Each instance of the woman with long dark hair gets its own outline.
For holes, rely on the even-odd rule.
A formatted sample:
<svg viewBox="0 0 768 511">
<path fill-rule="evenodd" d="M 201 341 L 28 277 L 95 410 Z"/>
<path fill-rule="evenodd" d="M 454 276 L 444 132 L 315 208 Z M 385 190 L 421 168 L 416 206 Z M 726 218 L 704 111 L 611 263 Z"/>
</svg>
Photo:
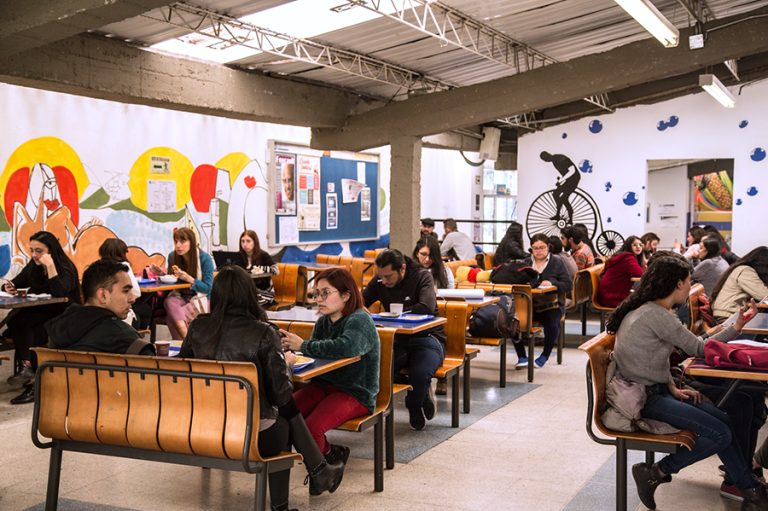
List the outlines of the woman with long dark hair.
<svg viewBox="0 0 768 511">
<path fill-rule="evenodd" d="M 560 332 L 560 318 L 563 313 L 565 304 L 565 296 L 571 292 L 573 281 L 569 276 L 562 261 L 549 253 L 549 239 L 547 235 L 539 233 L 534 235 L 531 239 L 531 245 L 532 255 L 525 259 L 525 263 L 535 269 L 540 275 L 541 280 L 540 287 L 547 287 L 554 286 L 557 290 L 556 300 L 539 305 L 534 301 L 533 319 L 538 321 L 542 324 L 544 332 L 544 348 L 540 356 L 535 359 L 535 367 L 542 368 L 546 364 Z M 524 341 L 520 339 L 513 342 L 518 358 L 517 368 L 527 367 L 528 360 Z"/>
<path fill-rule="evenodd" d="M 432 236 L 422 236 L 417 243 L 413 252 L 413 259 L 418 262 L 421 266 L 429 270 L 433 278 L 436 288 L 441 289 L 454 288 L 454 277 L 452 273 L 443 263 L 439 245 Z"/>
<path fill-rule="evenodd" d="M 268 274 L 268 276 L 254 279 L 254 283 L 259 290 L 264 291 L 273 292 L 273 287 L 271 277 L 279 274 L 278 266 L 267 252 L 261 249 L 258 236 L 255 231 L 249 229 L 244 231 L 240 236 L 239 241 L 239 250 L 244 262 L 244 267 L 248 272 Z"/>
<path fill-rule="evenodd" d="M 523 234 L 523 226 L 519 223 L 514 221 L 510 223 L 504 236 L 500 242 L 494 255 L 493 261 L 493 265 L 496 266 L 503 264 L 511 260 L 524 259 L 529 255 L 524 249 Z"/>
<path fill-rule="evenodd" d="M 335 491 L 343 477 L 343 465 L 329 465 L 320 452 L 292 398 L 292 383 L 277 331 L 267 323 L 266 314 L 259 304 L 258 295 L 249 275 L 238 266 L 227 266 L 220 270 L 213 284 L 210 298 L 211 312 L 197 317 L 191 324 L 179 356 L 215 360 L 252 362 L 257 368 L 259 377 L 260 427 L 258 434 L 258 447 L 261 455 L 268 457 L 290 449 L 290 438 L 304 458 L 312 486 L 317 491 Z M 268 475 L 273 511 L 288 510 L 290 472 L 286 470 Z"/>
<path fill-rule="evenodd" d="M 205 252 L 198 249 L 196 235 L 190 228 L 178 228 L 173 232 L 174 250 L 168 255 L 167 264 L 167 273 L 175 276 L 179 281 L 191 284 L 191 288 L 172 292 L 164 299 L 163 304 L 167 314 L 167 325 L 173 339 L 185 339 L 188 328 L 188 322 L 195 318 L 195 311 L 190 302 L 196 294 L 210 295 L 213 282 L 214 265 L 210 256 Z M 163 270 L 153 265 L 152 268 L 155 273 L 164 274 Z"/>
<path fill-rule="evenodd" d="M 759 301 L 768 296 L 768 247 L 759 246 L 748 253 L 733 264 L 723 273 L 712 292 L 711 301 L 716 322 L 721 322 L 735 312 L 747 301 L 751 298 Z"/>
<path fill-rule="evenodd" d="M 722 249 L 720 242 L 715 236 L 704 236 L 700 241 L 696 258 L 700 261 L 693 270 L 693 280 L 702 284 L 708 297 L 712 297 L 715 288 L 722 275 L 728 270 L 729 264 L 721 257 Z"/>
<path fill-rule="evenodd" d="M 609 258 L 605 264 L 603 273 L 598 284 L 598 298 L 600 305 L 608 307 L 616 307 L 630 294 L 633 284 L 632 279 L 641 277 L 643 273 L 643 252 L 644 244 L 638 236 L 629 236 L 625 241 L 620 250 Z"/>
<path fill-rule="evenodd" d="M 283 348 L 302 352 L 306 356 L 333 359 L 360 356 L 360 361 L 315 378 L 294 394 L 297 406 L 306 420 L 311 433 L 329 463 L 346 463 L 351 450 L 346 446 L 329 444 L 325 433 L 351 419 L 371 413 L 374 409 L 379 388 L 379 370 L 380 342 L 373 320 L 365 310 L 362 295 L 349 271 L 337 267 L 322 271 L 316 278 L 316 289 L 319 317 L 315 325 L 310 339 L 305 341 L 294 333 L 283 331 Z"/>
<path fill-rule="evenodd" d="M 756 313 L 755 305 L 739 316 L 735 324 L 708 340 L 694 335 L 671 313 L 673 306 L 687 301 L 691 285 L 691 265 L 680 257 L 660 256 L 651 261 L 635 292 L 622 302 L 608 320 L 607 331 L 617 333 L 613 356 L 617 366 L 617 373 L 627 380 L 646 386 L 646 402 L 641 412 L 642 417 L 666 422 L 674 427 L 692 431 L 697 435 L 696 443 L 691 451 L 683 449 L 667 456 L 653 464 L 641 463 L 634 465 L 632 470 L 640 499 L 647 508 L 655 509 L 654 492 L 660 484 L 671 481 L 671 476 L 689 465 L 715 454 L 719 456 L 731 481 L 738 487 L 744 499 L 741 510 L 764 510 L 768 504 L 765 490 L 755 482 L 733 435 L 728 416 L 713 405 L 702 403 L 699 391 L 677 388 L 670 374 L 670 355 L 675 347 L 695 356 L 703 356 L 705 342 L 727 341 L 736 337 L 743 327 Z"/>
<path fill-rule="evenodd" d="M 23 364 L 22 370 L 17 374 L 9 378 L 8 382 L 13 385 L 27 385 L 23 393 L 11 400 L 11 404 L 20 404 L 34 401 L 34 386 L 30 384 L 34 378 L 36 360 L 31 354 L 30 348 L 47 344 L 47 334 L 44 328 L 44 323 L 62 313 L 69 304 L 81 302 L 77 268 L 63 250 L 59 241 L 51 232 L 39 231 L 31 236 L 29 242 L 30 260 L 16 277 L 4 283 L 3 291 L 16 296 L 18 288 L 28 288 L 29 294 L 49 294 L 53 297 L 67 298 L 68 302 L 18 309 L 8 321 L 8 335 L 14 340 L 16 360 Z"/>
</svg>

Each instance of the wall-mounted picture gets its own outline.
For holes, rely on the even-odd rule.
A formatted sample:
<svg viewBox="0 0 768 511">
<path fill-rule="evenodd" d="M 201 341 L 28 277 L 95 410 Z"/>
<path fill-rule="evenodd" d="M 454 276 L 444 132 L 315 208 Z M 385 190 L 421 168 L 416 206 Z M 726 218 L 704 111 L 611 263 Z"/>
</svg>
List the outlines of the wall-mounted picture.
<svg viewBox="0 0 768 511">
<path fill-rule="evenodd" d="M 275 153 L 275 175 L 274 198 L 275 202 L 274 206 L 275 214 L 280 215 L 296 215 L 296 155 L 283 153 Z"/>
</svg>

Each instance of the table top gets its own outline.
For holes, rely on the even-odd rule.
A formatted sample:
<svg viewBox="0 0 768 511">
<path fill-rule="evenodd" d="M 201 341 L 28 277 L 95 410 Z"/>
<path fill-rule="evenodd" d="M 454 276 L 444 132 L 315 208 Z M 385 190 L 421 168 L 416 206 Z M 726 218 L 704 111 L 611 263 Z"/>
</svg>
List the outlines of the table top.
<svg viewBox="0 0 768 511">
<path fill-rule="evenodd" d="M 438 300 L 449 301 L 456 301 L 461 303 L 465 303 L 469 307 L 471 311 L 473 311 L 491 304 L 497 303 L 500 299 L 498 296 L 486 295 L 482 299 L 468 298 L 438 298 Z"/>
<path fill-rule="evenodd" d="M 184 289 L 188 289 L 192 287 L 192 285 L 188 283 L 165 284 L 159 283 L 155 283 L 157 284 L 140 285 L 140 289 L 142 293 L 150 293 L 168 291 L 179 290 Z"/>
<path fill-rule="evenodd" d="M 742 331 L 742 333 L 747 334 L 761 334 L 768 335 L 768 314 L 764 313 L 759 313 L 748 323 L 745 326 Z"/>
<path fill-rule="evenodd" d="M 427 330 L 444 324 L 447 322 L 446 318 L 438 317 L 433 318 L 433 319 L 417 323 L 393 321 L 379 321 L 375 323 L 377 327 L 384 327 L 395 328 L 397 334 L 413 334 Z M 319 316 L 317 309 L 308 309 L 304 307 L 296 306 L 290 309 L 279 311 L 267 311 L 267 315 L 270 320 L 295 321 L 315 323 Z"/>
<path fill-rule="evenodd" d="M 332 359 L 322 359 L 316 358 L 313 363 L 293 374 L 293 382 L 307 382 L 313 378 L 332 371 L 339 368 L 355 363 L 361 360 L 361 356 L 357 356 L 347 358 L 331 360 Z"/>
<path fill-rule="evenodd" d="M 7 309 L 14 309 L 39 306 L 60 303 L 64 303 L 69 300 L 65 297 L 53 297 L 44 299 L 22 298 L 16 296 L 11 297 L 0 297 L 0 308 Z"/>
<path fill-rule="evenodd" d="M 768 303 L 763 303 L 761 302 L 757 304 L 757 306 L 761 313 L 762 312 L 768 312 Z"/>
<path fill-rule="evenodd" d="M 709 366 L 704 363 L 702 359 L 696 359 L 690 358 L 685 363 L 685 373 L 695 376 L 701 376 L 730 379 L 748 380 L 755 381 L 768 381 L 768 370 L 764 371 L 747 370 L 728 368 L 718 368 Z"/>
<path fill-rule="evenodd" d="M 328 269 L 333 268 L 345 268 L 348 266 L 343 264 L 325 263 L 309 263 L 305 264 L 301 264 L 309 271 L 318 272 Z"/>
</svg>

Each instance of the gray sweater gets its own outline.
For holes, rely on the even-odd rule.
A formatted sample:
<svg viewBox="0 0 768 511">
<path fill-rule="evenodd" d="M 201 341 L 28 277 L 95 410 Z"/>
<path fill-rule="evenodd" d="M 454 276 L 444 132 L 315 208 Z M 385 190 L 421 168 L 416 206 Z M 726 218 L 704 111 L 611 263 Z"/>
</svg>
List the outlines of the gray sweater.
<svg viewBox="0 0 768 511">
<path fill-rule="evenodd" d="M 678 347 L 690 355 L 702 357 L 706 340 L 693 334 L 672 314 L 668 310 L 653 302 L 647 302 L 625 316 L 617 332 L 614 355 L 620 373 L 628 380 L 646 385 L 672 382 L 670 371 L 669 357 L 674 348 Z M 731 326 L 709 339 L 719 341 L 727 341 L 735 338 L 738 332 Z"/>
<path fill-rule="evenodd" d="M 693 279 L 703 285 L 706 295 L 710 298 L 718 281 L 722 275 L 729 267 L 728 263 L 720 256 L 716 256 L 702 261 L 696 266 L 693 272 Z"/>
</svg>

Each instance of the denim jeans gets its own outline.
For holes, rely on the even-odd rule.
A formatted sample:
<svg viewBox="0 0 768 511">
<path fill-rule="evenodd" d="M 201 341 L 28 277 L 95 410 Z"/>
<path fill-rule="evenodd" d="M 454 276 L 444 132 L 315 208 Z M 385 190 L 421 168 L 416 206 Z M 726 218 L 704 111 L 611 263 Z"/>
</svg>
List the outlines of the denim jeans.
<svg viewBox="0 0 768 511">
<path fill-rule="evenodd" d="M 643 418 L 653 419 L 665 422 L 677 428 L 693 431 L 697 436 L 693 451 L 682 448 L 675 453 L 666 456 L 659 463 L 659 468 L 666 474 L 675 474 L 684 468 L 716 453 L 724 465 L 729 479 L 741 489 L 755 488 L 755 483 L 733 436 L 728 415 L 712 405 L 705 403 L 695 405 L 675 399 L 669 392 L 665 383 L 647 387 L 647 401 L 641 413 Z"/>
<path fill-rule="evenodd" d="M 544 347 L 542 353 L 543 358 L 549 358 L 551 353 L 560 333 L 560 321 L 562 313 L 562 308 L 540 312 L 533 312 L 533 319 L 540 322 L 542 326 L 544 334 Z M 527 357 L 526 346 L 526 342 L 523 338 L 513 341 L 518 358 Z"/>
<path fill-rule="evenodd" d="M 394 347 L 393 369 L 396 382 L 399 378 L 399 373 L 402 368 L 408 368 L 408 382 L 414 389 L 407 393 L 405 404 L 408 409 L 420 409 L 428 393 L 434 373 L 442 364 L 445 354 L 444 345 L 434 337 L 428 335 L 423 337 L 411 337 L 401 340 L 396 340 Z"/>
</svg>

